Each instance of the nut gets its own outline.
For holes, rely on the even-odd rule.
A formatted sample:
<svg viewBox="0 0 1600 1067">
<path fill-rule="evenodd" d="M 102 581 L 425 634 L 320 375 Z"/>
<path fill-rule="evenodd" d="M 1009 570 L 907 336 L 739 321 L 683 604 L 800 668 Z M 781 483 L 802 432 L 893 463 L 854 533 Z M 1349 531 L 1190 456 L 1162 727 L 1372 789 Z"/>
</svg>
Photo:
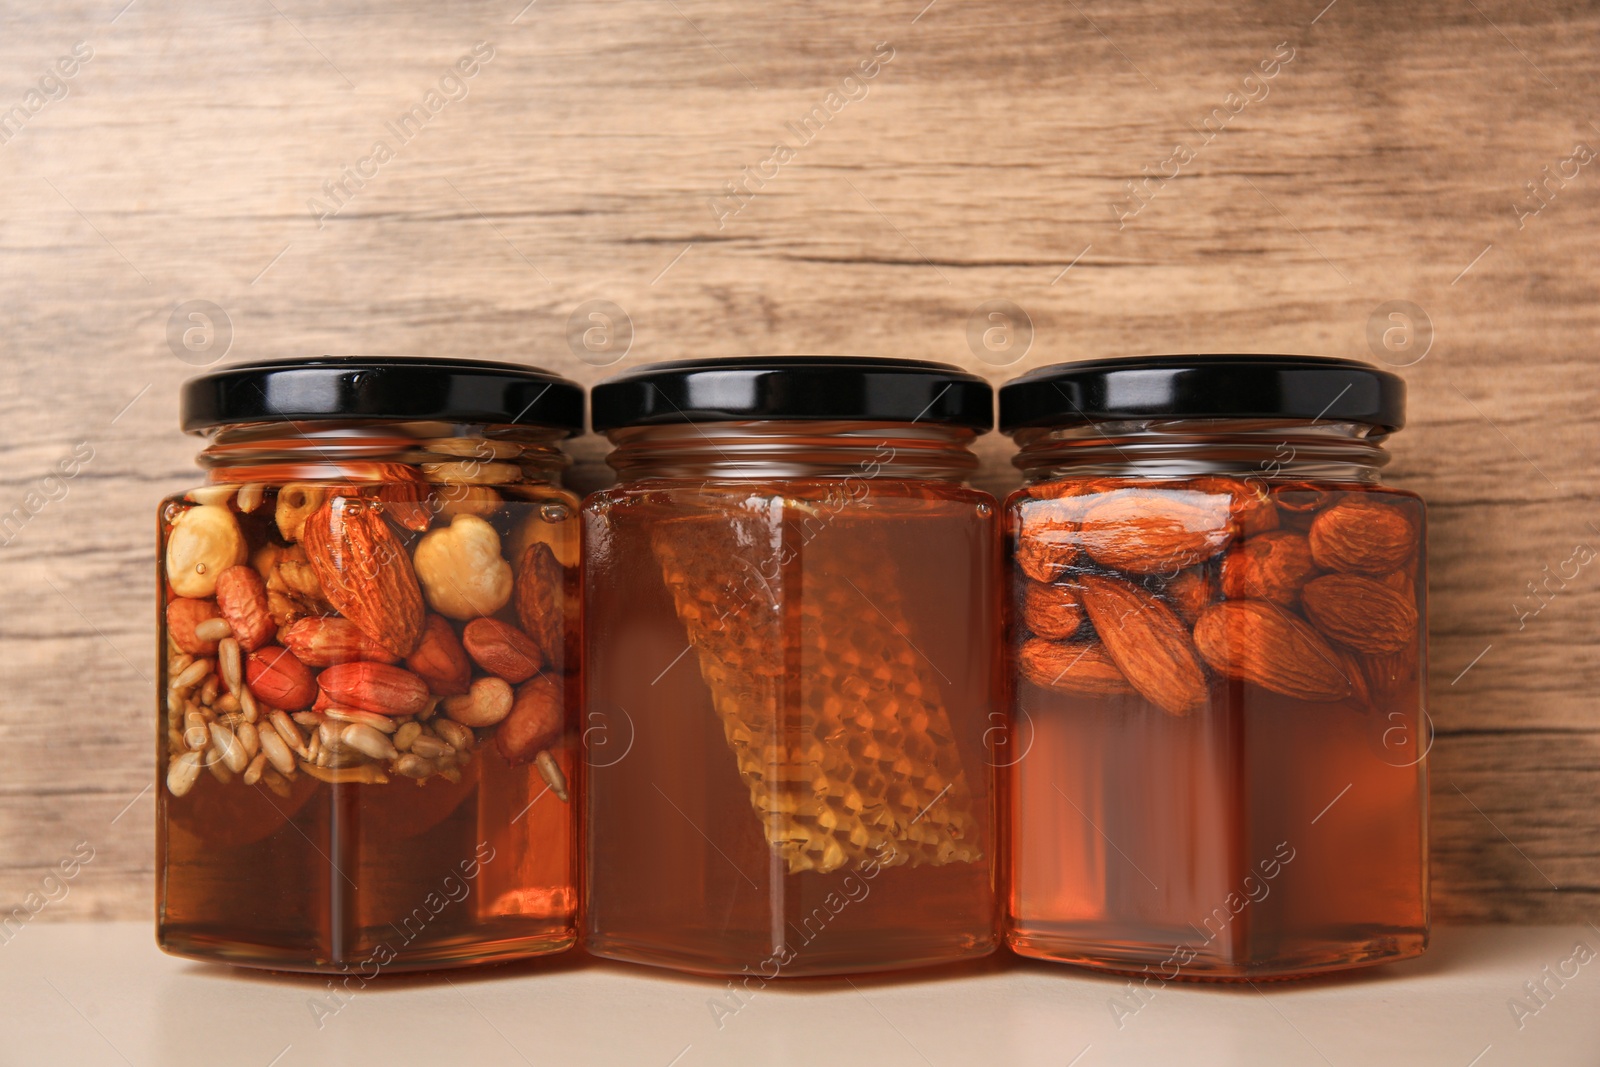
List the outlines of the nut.
<svg viewBox="0 0 1600 1067">
<path fill-rule="evenodd" d="M 414 555 L 415 571 L 431 606 L 440 613 L 454 619 L 465 620 L 492 615 L 504 607 L 511 597 L 513 577 L 510 565 L 501 557 L 499 536 L 489 523 L 473 515 L 457 515 L 449 526 L 432 530 L 417 544 Z"/>
<path fill-rule="evenodd" d="M 1119 489 L 1101 496 L 1084 514 L 1077 533 L 1077 544 L 1096 561 L 1111 568 L 1135 574 L 1152 574 L 1173 571 L 1212 557 L 1226 547 L 1237 529 L 1230 517 L 1231 496 L 1183 490 Z"/>
<path fill-rule="evenodd" d="M 1192 624 L 1216 596 L 1216 585 L 1203 568 L 1191 568 L 1181 572 L 1168 582 L 1162 592 L 1172 604 L 1180 618 L 1186 623 Z"/>
<path fill-rule="evenodd" d="M 405 660 L 406 667 L 425 681 L 431 692 L 440 697 L 454 696 L 467 692 L 471 679 L 472 665 L 453 629 L 443 617 L 431 613 L 426 616 L 422 636 L 416 648 Z"/>
<path fill-rule="evenodd" d="M 576 585 L 576 571 L 561 564 L 552 548 L 544 542 L 534 541 L 525 552 L 514 583 L 513 605 L 523 630 L 532 637 L 556 671 L 575 668 L 579 658 L 577 616 L 579 597 Z"/>
<path fill-rule="evenodd" d="M 1026 629 L 1039 637 L 1055 639 L 1064 639 L 1072 636 L 1078 629 L 1084 617 L 1083 607 L 1075 591 L 1067 586 L 1028 581 L 1024 584 L 1021 609 L 1022 622 Z"/>
<path fill-rule="evenodd" d="M 513 707 L 513 692 L 510 683 L 498 677 L 481 677 L 473 681 L 467 694 L 447 698 L 444 702 L 444 710 L 450 720 L 467 727 L 480 728 L 496 725 L 508 716 Z"/>
<path fill-rule="evenodd" d="M 508 715 L 495 732 L 494 742 L 504 759 L 513 764 L 527 761 L 559 740 L 564 728 L 564 711 L 561 686 L 551 677 L 541 675 L 518 687 Z"/>
<path fill-rule="evenodd" d="M 508 624 L 492 618 L 478 618 L 468 623 L 463 632 L 462 642 L 468 655 L 487 673 L 504 679 L 514 684 L 524 682 L 538 672 L 544 660 L 539 644 L 522 631 Z"/>
<path fill-rule="evenodd" d="M 453 485 L 436 491 L 433 498 L 433 505 L 441 516 L 451 520 L 458 515 L 470 515 L 485 519 L 494 513 L 503 504 L 503 500 L 495 490 L 485 487 Z"/>
<path fill-rule="evenodd" d="M 191 655 L 206 656 L 214 655 L 217 647 L 217 638 L 205 639 L 197 634 L 197 629 L 207 621 L 219 618 L 219 612 L 215 601 L 180 597 L 170 600 L 166 608 L 167 633 L 180 650 Z"/>
<path fill-rule="evenodd" d="M 175 797 L 181 797 L 188 794 L 196 783 L 203 768 L 202 760 L 204 756 L 199 752 L 187 752 L 172 759 L 169 765 L 166 782 L 170 794 Z"/>
<path fill-rule="evenodd" d="M 248 689 L 259 702 L 275 709 L 295 710 L 309 706 L 316 697 L 317 687 L 311 671 L 288 650 L 280 646 L 271 645 L 250 653 L 245 664 L 245 681 Z"/>
<path fill-rule="evenodd" d="M 1360 696 L 1363 688 L 1349 672 L 1351 665 L 1310 626 L 1274 603 L 1258 600 L 1241 600 L 1218 603 L 1201 616 L 1194 628 L 1195 644 L 1204 660 L 1219 673 L 1304 701 L 1331 702 Z"/>
<path fill-rule="evenodd" d="M 1130 684 L 1147 700 L 1173 715 L 1187 715 L 1205 704 L 1208 692 L 1206 677 L 1188 630 L 1172 609 L 1144 590 L 1120 579 L 1088 575 L 1080 577 L 1084 607 L 1106 651 Z"/>
<path fill-rule="evenodd" d="M 266 588 L 258 572 L 249 565 L 242 564 L 229 568 L 218 575 L 216 583 L 217 604 L 222 617 L 227 620 L 235 637 L 246 651 L 252 651 L 269 642 L 276 628 L 270 616 Z"/>
<path fill-rule="evenodd" d="M 420 677 L 400 667 L 379 663 L 362 661 L 339 664 L 324 669 L 316 678 L 320 691 L 334 703 L 393 717 L 415 715 L 426 709 L 432 701 L 427 685 Z"/>
<path fill-rule="evenodd" d="M 1091 695 L 1131 694 L 1135 692 L 1099 641 L 1056 642 L 1039 638 L 1032 638 L 1023 642 L 1018 652 L 1018 665 L 1023 677 L 1034 684 L 1052 690 Z"/>
<path fill-rule="evenodd" d="M 1226 494 L 1229 498 L 1229 513 L 1241 536 L 1251 536 L 1277 529 L 1280 524 L 1280 519 L 1272 498 L 1264 484 L 1257 480 L 1255 484 L 1237 479 L 1212 476 L 1190 479 L 1188 486 L 1211 493 Z"/>
<path fill-rule="evenodd" d="M 1076 542 L 1077 523 L 1071 518 L 1072 511 L 1060 501 L 1031 501 L 1023 505 L 1018 528 L 1015 561 L 1023 574 L 1037 582 L 1050 583 L 1062 576 L 1078 558 L 1079 553 Z"/>
<path fill-rule="evenodd" d="M 580 554 L 580 541 L 576 523 L 569 520 L 574 513 L 573 509 L 563 504 L 547 504 L 534 510 L 524 518 L 511 534 L 508 556 L 519 573 L 529 550 L 537 542 L 548 546 L 561 566 L 565 568 L 578 567 Z"/>
<path fill-rule="evenodd" d="M 399 658 L 393 652 L 366 636 L 358 626 L 338 616 L 300 618 L 284 626 L 279 638 L 306 666 L 319 668 L 352 661 L 366 660 L 394 664 Z"/>
<path fill-rule="evenodd" d="M 175 519 L 167 540 L 165 555 L 166 578 L 175 593 L 183 597 L 204 598 L 214 595 L 218 576 L 228 568 L 245 562 L 248 554 L 245 539 L 231 511 L 225 506 L 208 504 L 189 508 Z"/>
<path fill-rule="evenodd" d="M 1222 593 L 1227 599 L 1253 599 L 1266 600 L 1285 606 L 1293 606 L 1299 601 L 1302 588 L 1318 572 L 1307 538 L 1301 533 L 1279 530 L 1245 539 L 1230 549 L 1224 558 L 1221 570 Z"/>
<path fill-rule="evenodd" d="M 1306 585 L 1303 595 L 1305 615 L 1323 634 L 1356 651 L 1372 654 L 1398 653 L 1412 643 L 1417 632 L 1418 614 L 1415 603 L 1409 598 L 1380 581 L 1356 575 L 1332 574 L 1318 578 Z"/>
<path fill-rule="evenodd" d="M 1317 564 L 1327 570 L 1381 576 L 1404 566 L 1417 548 L 1419 531 L 1408 515 L 1399 508 L 1383 501 L 1370 499 L 1371 494 L 1350 494 L 1317 515 L 1310 526 L 1309 544 Z"/>
<path fill-rule="evenodd" d="M 279 489 L 276 500 L 275 521 L 281 535 L 288 541 L 296 542 L 301 539 L 305 522 L 321 505 L 326 498 L 328 490 L 323 486 L 301 483 L 290 483 Z"/>
<path fill-rule="evenodd" d="M 301 539 L 308 559 L 325 595 L 338 612 L 362 630 L 365 635 L 401 658 L 413 651 L 420 637 L 425 612 L 417 577 L 402 542 L 382 515 L 383 504 L 353 497 L 336 496 L 327 500 L 305 521 Z"/>
</svg>

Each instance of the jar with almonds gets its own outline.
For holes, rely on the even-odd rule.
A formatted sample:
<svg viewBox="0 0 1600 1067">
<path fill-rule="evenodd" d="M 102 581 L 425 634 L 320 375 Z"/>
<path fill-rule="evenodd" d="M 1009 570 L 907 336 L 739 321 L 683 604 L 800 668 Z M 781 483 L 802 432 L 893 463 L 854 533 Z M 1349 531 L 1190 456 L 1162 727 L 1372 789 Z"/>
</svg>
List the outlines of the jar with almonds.
<svg viewBox="0 0 1600 1067">
<path fill-rule="evenodd" d="M 562 951 L 575 943 L 578 894 L 575 731 L 572 715 L 578 666 L 578 500 L 559 485 L 563 438 L 582 429 L 583 397 L 576 384 L 527 366 L 482 361 L 329 357 L 233 365 L 186 382 L 182 396 L 182 428 L 204 438 L 205 484 L 161 502 L 159 516 L 158 941 L 176 955 L 270 968 L 361 974 L 458 966 Z"/>
<path fill-rule="evenodd" d="M 1027 483 L 1005 505 L 1010 571 L 1008 646 L 1012 677 L 1009 943 L 1020 954 L 1145 975 L 1147 980 L 1288 978 L 1404 958 L 1424 951 L 1428 926 L 1424 522 L 1420 498 L 1380 484 L 1388 437 L 1403 425 L 1404 387 L 1399 377 L 1353 360 L 1289 356 L 1185 356 L 1105 360 L 1041 368 L 1001 389 L 1001 427 L 1015 438 Z"/>
<path fill-rule="evenodd" d="M 941 363 L 835 357 L 761 357 L 655 364 L 607 379 L 592 391 L 593 423 L 611 439 L 619 484 L 586 499 L 584 511 L 588 812 L 587 949 L 601 956 L 743 978 L 747 992 L 774 978 L 893 968 L 980 956 L 997 947 L 995 796 L 988 744 L 998 673 L 998 515 L 993 497 L 962 484 L 978 463 L 969 446 L 992 423 L 992 390 L 983 380 Z"/>
</svg>

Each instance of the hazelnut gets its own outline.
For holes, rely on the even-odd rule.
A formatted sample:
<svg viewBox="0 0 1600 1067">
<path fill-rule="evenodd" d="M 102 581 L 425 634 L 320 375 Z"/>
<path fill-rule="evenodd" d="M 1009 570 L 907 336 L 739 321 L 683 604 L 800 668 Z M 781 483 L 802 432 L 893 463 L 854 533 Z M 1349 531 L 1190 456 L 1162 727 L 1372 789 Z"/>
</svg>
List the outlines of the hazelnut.
<svg viewBox="0 0 1600 1067">
<path fill-rule="evenodd" d="M 462 514 L 454 517 L 449 526 L 432 530 L 417 543 L 413 558 L 414 568 L 429 604 L 442 615 L 459 620 L 467 620 L 492 615 L 508 604 L 514 586 L 511 565 L 501 556 L 499 535 L 487 521 L 472 515 Z"/>
</svg>

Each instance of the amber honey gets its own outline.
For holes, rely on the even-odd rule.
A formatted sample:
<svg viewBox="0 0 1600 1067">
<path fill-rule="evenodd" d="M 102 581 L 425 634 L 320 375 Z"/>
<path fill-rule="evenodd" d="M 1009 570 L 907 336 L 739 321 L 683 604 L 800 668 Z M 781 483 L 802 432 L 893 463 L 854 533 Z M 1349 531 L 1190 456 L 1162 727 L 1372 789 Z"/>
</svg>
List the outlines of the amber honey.
<svg viewBox="0 0 1600 1067">
<path fill-rule="evenodd" d="M 160 511 L 157 865 L 158 941 L 167 952 L 220 962 L 341 974 L 344 991 L 388 973 L 548 954 L 575 944 L 578 902 L 577 824 L 582 776 L 573 719 L 578 692 L 577 499 L 554 483 L 556 429 L 425 420 L 289 419 L 272 404 L 400 403 L 393 390 L 407 384 L 465 388 L 473 410 L 551 385 L 544 376 L 500 364 L 333 360 L 245 366 L 192 382 L 185 398 L 187 428 L 209 432 L 209 483 L 164 501 Z"/>
<path fill-rule="evenodd" d="M 1376 484 L 1383 436 L 1398 424 L 1392 377 L 1352 363 L 1295 357 L 1177 357 L 1063 367 L 1056 385 L 1082 399 L 1072 416 L 1016 428 L 1029 483 L 1006 503 L 1009 553 L 1008 644 L 1013 686 L 1008 942 L 1018 953 L 1140 975 L 1148 984 L 1187 979 L 1243 980 L 1298 976 L 1415 956 L 1426 947 L 1428 928 L 1425 542 L 1423 505 L 1416 496 Z M 1168 418 L 1132 416 L 1082 425 L 1128 373 L 1140 373 L 1140 396 Z M 1228 382 L 1265 408 L 1245 419 L 1248 402 L 1204 392 L 1214 382 Z M 1342 384 L 1365 390 L 1358 405 L 1338 410 Z M 1053 380 L 1049 369 L 1024 380 L 1024 391 Z M 1200 418 L 1189 409 L 1238 411 L 1230 418 Z"/>
<path fill-rule="evenodd" d="M 991 497 L 959 484 L 970 465 L 970 429 L 905 424 L 928 402 L 924 395 L 898 425 L 864 420 L 706 422 L 613 429 L 620 485 L 589 497 L 584 509 L 588 795 L 588 948 L 598 955 L 756 980 L 912 966 L 984 955 L 995 947 L 996 798 L 989 732 L 997 714 L 997 514 Z M 803 376 L 808 369 L 779 364 L 773 374 Z M 605 411 L 603 385 L 597 389 L 596 426 Z M 849 379 L 860 367 L 834 368 Z"/>
</svg>

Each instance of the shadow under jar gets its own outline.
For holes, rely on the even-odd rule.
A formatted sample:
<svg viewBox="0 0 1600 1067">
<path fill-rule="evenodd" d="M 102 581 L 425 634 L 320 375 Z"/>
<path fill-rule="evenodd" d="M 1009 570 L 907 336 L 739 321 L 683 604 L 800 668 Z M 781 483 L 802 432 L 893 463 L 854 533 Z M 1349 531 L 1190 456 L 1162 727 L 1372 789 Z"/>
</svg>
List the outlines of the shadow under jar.
<svg viewBox="0 0 1600 1067">
<path fill-rule="evenodd" d="M 1001 388 L 1001 426 L 1017 440 L 1027 484 L 1005 504 L 1010 564 L 1009 654 L 1014 687 L 1009 944 L 1020 954 L 1142 975 L 1151 981 L 1293 977 L 1416 956 L 1428 936 L 1424 513 L 1419 497 L 1379 485 L 1385 438 L 1404 423 L 1402 380 L 1356 361 L 1290 356 L 1187 356 L 1116 359 L 1041 368 Z"/>
<path fill-rule="evenodd" d="M 767 357 L 658 364 L 611 378 L 593 389 L 594 426 L 611 438 L 619 483 L 584 504 L 588 797 L 586 947 L 600 956 L 754 980 L 896 968 L 986 955 L 997 945 L 995 802 L 986 734 L 997 706 L 997 506 L 992 497 L 961 484 L 977 464 L 968 444 L 991 425 L 992 391 L 984 381 L 942 363 L 834 357 Z"/>
<path fill-rule="evenodd" d="M 187 382 L 182 399 L 183 428 L 206 437 L 207 484 L 163 501 L 159 515 L 158 943 L 176 955 L 276 969 L 337 971 L 369 979 L 382 972 L 450 967 L 558 952 L 575 944 L 578 891 L 575 747 L 569 707 L 576 699 L 578 502 L 556 479 L 566 460 L 556 443 L 582 427 L 582 392 L 575 384 L 531 368 L 482 361 L 327 358 L 235 365 Z"/>
</svg>

